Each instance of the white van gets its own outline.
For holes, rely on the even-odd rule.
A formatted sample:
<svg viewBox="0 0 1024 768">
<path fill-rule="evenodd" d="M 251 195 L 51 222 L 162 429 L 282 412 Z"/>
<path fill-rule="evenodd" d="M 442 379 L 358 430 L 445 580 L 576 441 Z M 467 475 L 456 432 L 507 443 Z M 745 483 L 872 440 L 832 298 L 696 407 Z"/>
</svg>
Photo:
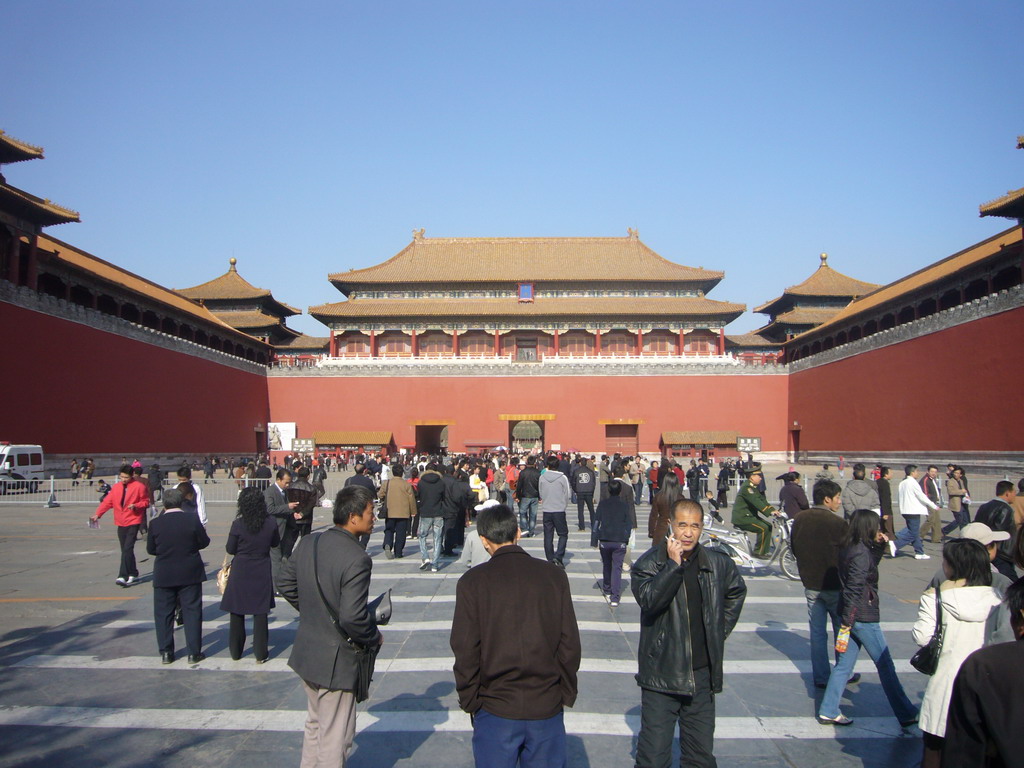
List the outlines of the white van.
<svg viewBox="0 0 1024 768">
<path fill-rule="evenodd" d="M 19 490 L 28 490 L 33 493 L 38 489 L 40 481 L 44 479 L 44 454 L 41 445 L 14 445 L 0 440 L 0 494 L 10 491 Z"/>
</svg>

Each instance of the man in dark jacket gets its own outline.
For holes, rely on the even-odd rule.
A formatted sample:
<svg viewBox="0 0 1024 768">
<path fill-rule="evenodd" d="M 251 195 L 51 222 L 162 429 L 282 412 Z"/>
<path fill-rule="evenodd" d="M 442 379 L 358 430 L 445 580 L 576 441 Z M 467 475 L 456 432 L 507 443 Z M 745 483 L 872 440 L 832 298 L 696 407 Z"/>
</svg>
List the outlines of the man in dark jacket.
<svg viewBox="0 0 1024 768">
<path fill-rule="evenodd" d="M 589 522 L 591 530 L 593 529 L 595 517 L 594 498 L 597 482 L 594 471 L 589 468 L 585 459 L 580 458 L 570 477 L 576 497 L 577 505 L 579 530 L 584 530 L 586 525 L 584 514 L 584 506 L 589 511 Z"/>
<path fill-rule="evenodd" d="M 747 588 L 731 559 L 723 553 L 700 546 L 704 512 L 699 504 L 686 499 L 678 501 L 669 515 L 669 537 L 641 556 L 633 566 L 631 588 L 641 609 L 638 683 L 642 688 L 641 725 L 637 746 L 636 768 L 662 768 L 670 763 L 674 729 L 679 722 L 682 764 L 706 766 L 716 765 L 712 754 L 715 720 L 714 694 L 722 692 L 724 641 L 739 619 Z"/>
<path fill-rule="evenodd" d="M 420 477 L 417 489 L 420 516 L 418 536 L 421 561 L 420 571 L 438 572 L 441 552 L 443 544 L 445 484 L 438 464 L 430 462 Z"/>
<path fill-rule="evenodd" d="M 373 494 L 363 487 L 343 488 L 336 497 L 333 513 L 334 528 L 303 539 L 283 568 L 278 586 L 282 595 L 301 615 L 288 665 L 301 677 L 308 701 L 308 710 L 301 761 L 302 765 L 344 765 L 355 735 L 358 659 L 356 647 L 379 647 L 382 639 L 367 603 L 372 564 L 358 537 L 372 533 L 374 523 Z M 337 616 L 337 627 L 328 604 Z"/>
<path fill-rule="evenodd" d="M 173 627 L 176 606 L 180 602 L 190 663 L 198 663 L 206 657 L 202 652 L 202 582 L 206 580 L 205 567 L 199 552 L 210 544 L 210 539 L 196 514 L 182 511 L 183 494 L 176 489 L 167 489 L 163 495 L 164 513 L 151 522 L 147 542 L 147 552 L 155 557 L 153 573 L 154 614 L 159 650 L 164 664 L 171 664 L 175 659 Z"/>
<path fill-rule="evenodd" d="M 442 554 L 448 556 L 454 555 L 454 549 L 463 545 L 465 538 L 466 514 L 467 505 L 471 503 L 475 497 L 470 488 L 467 476 L 454 465 L 446 466 L 446 473 L 443 478 L 444 488 L 444 494 L 442 503 L 444 523 Z"/>
<path fill-rule="evenodd" d="M 879 476 L 876 482 L 883 530 L 891 542 L 895 540 L 894 520 L 893 516 L 891 487 L 890 483 L 891 475 L 891 468 L 880 464 L 878 470 Z M 889 547 L 891 551 L 895 547 Z"/>
<path fill-rule="evenodd" d="M 274 517 L 279 529 L 279 534 L 282 544 L 277 547 L 273 547 L 270 551 L 273 581 L 276 586 L 281 570 L 282 561 L 291 553 L 290 544 L 294 543 L 297 530 L 296 508 L 300 506 L 298 502 L 289 502 L 287 498 L 287 491 L 292 481 L 292 473 L 287 469 L 278 469 L 275 481 L 263 492 L 268 514 Z M 289 542 L 287 554 L 284 549 L 285 542 Z"/>
<path fill-rule="evenodd" d="M 1016 534 L 1016 527 L 1012 503 L 1016 495 L 1016 491 L 1012 482 L 1007 480 L 997 482 L 995 490 L 995 497 L 978 508 L 974 521 L 984 523 L 994 531 L 1004 531 L 1010 534 L 1010 539 L 1003 541 L 1000 545 L 999 551 L 993 563 L 997 570 L 1013 581 L 1017 578 L 1013 561 L 1013 544 Z"/>
<path fill-rule="evenodd" d="M 635 515 L 631 516 L 626 496 L 631 496 L 632 489 L 623 482 L 613 480 L 609 485 L 609 497 L 599 503 L 592 527 L 591 546 L 600 549 L 603 568 L 602 590 L 609 599 L 611 607 L 617 607 L 620 601 L 622 568 L 630 536 L 634 527 Z"/>
<path fill-rule="evenodd" d="M 580 639 L 568 579 L 562 570 L 531 556 L 518 546 L 519 533 L 515 511 L 501 504 L 480 511 L 476 524 L 481 542 L 493 558 L 473 568 L 459 579 L 450 642 L 456 660 L 453 668 L 460 707 L 473 716 L 473 747 L 476 765 L 514 766 L 521 754 L 531 755 L 529 766 L 565 766 L 567 762 L 563 708 L 574 704 L 577 694 L 577 675 L 581 659 Z"/>
<path fill-rule="evenodd" d="M 515 497 L 519 503 L 519 524 L 523 536 L 530 537 L 534 536 L 539 500 L 539 485 L 540 473 L 536 468 L 536 458 L 532 455 L 527 457 L 526 466 L 520 473 L 516 484 Z"/>
<path fill-rule="evenodd" d="M 839 514 L 842 504 L 842 492 L 837 483 L 829 480 L 818 480 L 813 489 L 814 506 L 797 514 L 792 529 L 792 546 L 804 588 L 808 609 L 813 683 L 817 689 L 826 689 L 831 671 L 829 661 L 827 619 L 831 619 L 833 637 L 838 635 L 840 625 L 839 604 L 841 585 L 838 570 L 838 554 L 841 540 L 849 527 Z M 860 679 L 858 674 L 851 681 L 855 683 Z"/>
<path fill-rule="evenodd" d="M 972 653 L 961 665 L 953 686 L 946 724 L 942 754 L 942 768 L 1008 768 L 1021 765 L 1024 754 L 1024 729 L 1020 728 L 1022 706 L 1024 702 L 1024 580 L 1019 580 L 1008 589 L 1005 601 L 1010 613 L 1010 623 L 1017 641 L 988 646 Z"/>
</svg>

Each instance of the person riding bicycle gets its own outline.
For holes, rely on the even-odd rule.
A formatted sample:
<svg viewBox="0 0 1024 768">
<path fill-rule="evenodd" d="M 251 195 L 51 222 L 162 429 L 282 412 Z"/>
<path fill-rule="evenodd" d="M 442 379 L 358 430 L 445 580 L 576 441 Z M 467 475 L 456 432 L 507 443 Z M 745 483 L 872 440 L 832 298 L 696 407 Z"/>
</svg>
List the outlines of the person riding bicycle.
<svg viewBox="0 0 1024 768">
<path fill-rule="evenodd" d="M 746 480 L 736 497 L 732 512 L 733 527 L 758 534 L 754 555 L 760 558 L 766 558 L 770 549 L 772 525 L 770 517 L 778 511 L 768 503 L 765 496 L 757 489 L 763 478 L 763 471 L 760 463 L 753 463 L 745 470 Z"/>
</svg>

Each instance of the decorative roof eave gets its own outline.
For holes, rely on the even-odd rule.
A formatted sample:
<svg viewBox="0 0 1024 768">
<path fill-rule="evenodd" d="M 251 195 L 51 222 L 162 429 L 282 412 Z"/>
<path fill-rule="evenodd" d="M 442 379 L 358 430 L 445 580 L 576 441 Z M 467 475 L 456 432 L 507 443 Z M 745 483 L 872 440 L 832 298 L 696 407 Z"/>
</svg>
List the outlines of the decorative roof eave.
<svg viewBox="0 0 1024 768">
<path fill-rule="evenodd" d="M 791 297 L 797 297 L 809 299 L 846 298 L 853 299 L 877 289 L 879 285 L 857 280 L 835 270 L 827 264 L 828 254 L 822 253 L 819 257 L 821 262 L 815 272 L 800 284 L 786 288 L 782 295 L 754 309 L 755 313 L 774 314 L 784 306 L 787 299 L 792 303 L 796 303 Z"/>
<path fill-rule="evenodd" d="M 9 135 L 4 131 L 0 129 L 0 164 L 6 164 L 23 161 L 44 158 L 44 148 L 24 142 Z"/>
<path fill-rule="evenodd" d="M 211 329 L 232 334 L 257 347 L 268 349 L 269 345 L 264 342 L 230 326 L 206 308 L 181 296 L 176 292 L 126 270 L 47 234 L 39 236 L 39 248 L 52 253 L 49 259 L 60 263 L 62 267 L 96 280 L 114 285 L 130 293 L 138 294 L 154 304 L 165 307 L 172 311 L 192 316 L 192 322 L 201 321 L 211 325 Z"/>
<path fill-rule="evenodd" d="M 75 222 L 80 222 L 80 216 L 78 212 L 58 205 L 47 199 L 42 199 L 10 185 L 0 182 L 0 208 L 11 210 L 20 218 L 40 226 L 47 226 Z"/>
<path fill-rule="evenodd" d="M 248 299 L 268 297 L 272 295 L 270 290 L 257 288 L 239 275 L 236 267 L 237 261 L 233 256 L 229 261 L 229 271 L 213 279 L 195 286 L 175 290 L 187 298 L 195 300 L 220 299 Z"/>
<path fill-rule="evenodd" d="M 773 341 L 762 336 L 761 333 L 764 329 L 745 334 L 729 335 L 726 336 L 726 346 L 757 348 L 764 348 L 777 349 L 781 347 L 781 343 Z"/>
<path fill-rule="evenodd" d="M 979 206 L 979 217 L 991 216 L 1018 219 L 1024 218 L 1024 188 L 1009 192 L 1005 195 L 997 199 Z"/>
<path fill-rule="evenodd" d="M 925 267 L 859 298 L 849 304 L 827 322 L 803 332 L 786 343 L 805 342 L 814 335 L 828 332 L 843 324 L 861 322 L 876 313 L 881 307 L 890 306 L 909 295 L 930 287 L 944 279 L 996 256 L 1011 248 L 1016 248 L 1018 254 L 1024 242 L 1024 227 L 1017 225 Z"/>
<path fill-rule="evenodd" d="M 694 297 L 658 299 L 622 297 L 608 298 L 602 297 L 593 299 L 573 298 L 549 299 L 531 303 L 520 303 L 513 299 L 445 300 L 386 300 L 364 299 L 318 305 L 309 308 L 309 314 L 324 324 L 341 319 L 422 318 L 504 318 L 537 320 L 547 317 L 561 317 L 598 318 L 627 316 L 634 319 L 655 318 L 695 318 L 712 317 L 727 323 L 739 317 L 745 310 L 745 305 Z"/>
</svg>

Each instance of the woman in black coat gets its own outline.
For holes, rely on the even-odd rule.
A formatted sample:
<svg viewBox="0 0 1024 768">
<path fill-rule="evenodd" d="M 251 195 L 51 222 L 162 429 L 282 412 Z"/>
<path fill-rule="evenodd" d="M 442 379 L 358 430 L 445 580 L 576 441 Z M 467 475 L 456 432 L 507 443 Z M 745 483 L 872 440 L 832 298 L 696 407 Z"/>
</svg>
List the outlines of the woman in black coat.
<svg viewBox="0 0 1024 768">
<path fill-rule="evenodd" d="M 268 613 L 275 605 L 270 556 L 270 550 L 281 542 L 276 520 L 268 515 L 262 490 L 253 486 L 241 490 L 238 499 L 238 514 L 232 523 L 226 547 L 227 553 L 234 555 L 230 575 L 220 606 L 222 610 L 230 614 L 229 650 L 232 660 L 239 660 L 246 638 L 244 619 L 246 615 L 253 615 L 253 650 L 258 664 L 268 659 Z"/>
</svg>

